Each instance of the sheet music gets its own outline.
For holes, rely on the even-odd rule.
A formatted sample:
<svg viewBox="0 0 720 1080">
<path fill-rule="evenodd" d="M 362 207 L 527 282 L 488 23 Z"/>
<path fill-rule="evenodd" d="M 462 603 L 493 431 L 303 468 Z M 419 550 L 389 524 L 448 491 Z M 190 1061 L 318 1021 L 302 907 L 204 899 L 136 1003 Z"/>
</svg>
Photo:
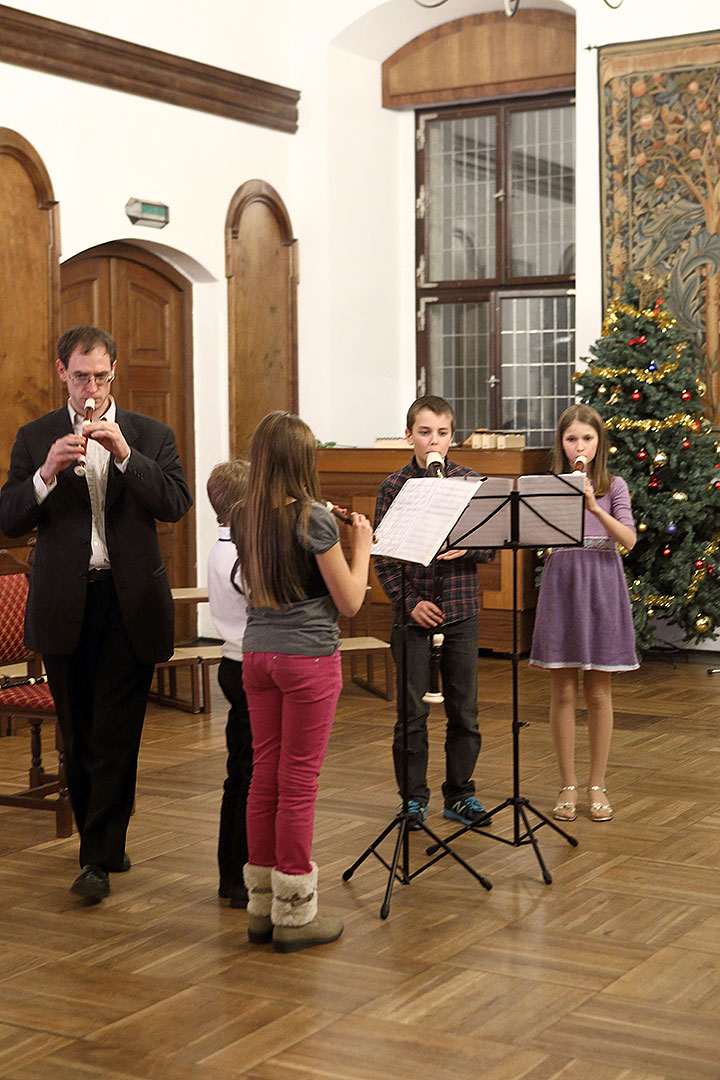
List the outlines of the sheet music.
<svg viewBox="0 0 720 1080">
<path fill-rule="evenodd" d="M 510 537 L 511 521 L 509 497 L 513 484 L 512 478 L 489 477 L 484 482 L 481 488 L 475 495 L 451 532 L 449 538 L 450 546 L 466 547 L 472 549 L 487 547 L 502 547 Z"/>
<path fill-rule="evenodd" d="M 559 476 L 551 474 L 521 476 L 517 482 L 517 488 L 522 497 L 519 508 L 519 542 L 524 544 L 549 546 L 583 542 L 585 474 L 579 472 Z"/>
<path fill-rule="evenodd" d="M 471 499 L 484 481 L 478 479 L 469 483 L 466 479 L 421 477 L 407 481 L 398 494 L 376 529 L 371 554 L 383 556 L 428 566 Z"/>
</svg>

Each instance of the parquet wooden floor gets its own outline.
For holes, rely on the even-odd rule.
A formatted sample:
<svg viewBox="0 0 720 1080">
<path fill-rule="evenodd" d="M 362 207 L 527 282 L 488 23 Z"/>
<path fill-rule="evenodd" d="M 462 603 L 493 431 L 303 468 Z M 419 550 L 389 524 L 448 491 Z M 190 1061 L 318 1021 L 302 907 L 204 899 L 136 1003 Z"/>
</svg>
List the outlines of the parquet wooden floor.
<svg viewBox="0 0 720 1080">
<path fill-rule="evenodd" d="M 389 755 L 394 706 L 351 686 L 344 690 L 321 783 L 314 854 L 321 868 L 321 904 L 344 918 L 346 934 L 334 945 L 286 956 L 246 943 L 246 915 L 217 900 L 215 853 L 219 799 L 224 766 L 224 703 L 217 690 L 210 719 L 152 706 L 143 738 L 137 804 L 128 840 L 134 869 L 114 878 L 111 898 L 98 907 L 84 908 L 68 891 L 76 868 L 77 839 L 55 840 L 51 815 L 0 808 L 0 1079 L 5 1080 L 316 1080 L 458 1080 L 699 1080 L 720 1078 L 720 675 L 709 678 L 703 665 L 651 663 L 615 680 L 616 720 L 609 787 L 617 817 L 612 823 L 591 824 L 583 812 L 573 826 L 577 849 L 545 827 L 537 837 L 555 881 L 544 885 L 533 853 L 467 834 L 456 849 L 495 886 L 487 893 L 453 860 L 443 860 L 407 886 L 396 885 L 388 920 L 378 918 L 388 871 L 371 857 L 346 884 L 340 876 L 389 821 L 397 803 Z M 512 792 L 510 662 L 483 658 L 480 662 L 482 753 L 476 774 L 480 796 L 491 806 Z M 521 666 L 521 791 L 542 809 L 551 808 L 558 787 L 547 719 L 548 679 Z M 441 816 L 443 715 L 436 706 L 431 723 L 431 826 L 445 836 L 452 830 Z M 20 787 L 29 754 L 26 733 L 0 740 L 0 785 Z M 425 841 L 411 834 L 412 870 L 422 862 Z M 585 730 L 579 729 L 581 780 L 586 778 Z M 501 825 L 507 835 L 513 818 L 507 812 Z"/>
</svg>

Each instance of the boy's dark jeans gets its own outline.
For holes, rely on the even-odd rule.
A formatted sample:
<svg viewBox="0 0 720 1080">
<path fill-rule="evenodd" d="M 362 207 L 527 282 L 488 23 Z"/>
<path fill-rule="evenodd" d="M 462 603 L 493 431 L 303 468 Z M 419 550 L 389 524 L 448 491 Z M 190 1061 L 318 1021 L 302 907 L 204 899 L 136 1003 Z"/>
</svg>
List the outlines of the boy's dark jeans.
<svg viewBox="0 0 720 1080">
<path fill-rule="evenodd" d="M 221 808 L 218 848 L 218 859 L 221 884 L 231 889 L 243 886 L 243 867 L 248 859 L 246 828 L 246 804 L 252 772 L 253 751 L 248 707 L 242 681 L 242 662 L 223 657 L 218 668 L 218 682 L 230 705 L 226 728 L 226 738 L 228 750 L 227 769 Z"/>
<path fill-rule="evenodd" d="M 445 637 L 441 661 L 442 688 L 445 699 L 444 707 L 447 718 L 445 747 L 446 757 L 446 778 L 442 788 L 445 806 L 449 806 L 458 800 L 474 794 L 475 788 L 472 776 L 481 746 L 477 718 L 478 617 L 473 617 L 441 627 Z M 407 662 L 408 764 L 408 798 L 427 802 L 430 794 L 427 784 L 428 742 L 427 721 L 429 706 L 422 701 L 429 684 L 430 643 L 431 633 L 413 623 L 407 629 Z M 394 731 L 393 756 L 398 787 L 402 796 L 402 723 L 400 713 L 402 694 L 402 631 L 394 625 L 391 635 L 392 652 L 396 664 L 398 715 Z"/>
</svg>

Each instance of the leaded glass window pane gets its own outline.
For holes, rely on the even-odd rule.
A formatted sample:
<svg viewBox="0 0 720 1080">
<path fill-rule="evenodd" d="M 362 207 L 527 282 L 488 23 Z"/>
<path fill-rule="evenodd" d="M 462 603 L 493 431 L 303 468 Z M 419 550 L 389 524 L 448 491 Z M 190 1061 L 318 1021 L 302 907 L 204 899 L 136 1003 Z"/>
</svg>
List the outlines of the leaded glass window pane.
<svg viewBox="0 0 720 1080">
<path fill-rule="evenodd" d="M 487 279 L 495 277 L 496 206 L 494 196 L 496 189 L 496 120 L 494 116 L 471 117 L 432 121 L 427 124 L 426 175 L 427 219 L 427 276 L 430 281 Z"/>
<path fill-rule="evenodd" d="M 574 273 L 575 264 L 574 161 L 574 109 L 569 106 L 559 108 L 538 109 L 512 113 L 510 120 L 511 197 L 509 205 L 511 246 L 511 277 L 570 275 Z"/>
<path fill-rule="evenodd" d="M 462 441 L 478 427 L 487 427 L 489 420 L 488 389 L 489 367 L 489 306 L 487 302 L 475 303 L 459 303 L 433 304 L 428 310 L 430 384 L 431 392 L 451 401 L 456 414 L 456 440 Z"/>
<path fill-rule="evenodd" d="M 527 434 L 527 445 L 536 447 L 552 445 L 557 417 L 575 398 L 572 379 L 574 369 L 574 297 L 565 295 L 536 296 L 521 298 L 502 298 L 500 304 L 501 377 L 502 381 L 502 428 L 522 431 Z"/>
</svg>

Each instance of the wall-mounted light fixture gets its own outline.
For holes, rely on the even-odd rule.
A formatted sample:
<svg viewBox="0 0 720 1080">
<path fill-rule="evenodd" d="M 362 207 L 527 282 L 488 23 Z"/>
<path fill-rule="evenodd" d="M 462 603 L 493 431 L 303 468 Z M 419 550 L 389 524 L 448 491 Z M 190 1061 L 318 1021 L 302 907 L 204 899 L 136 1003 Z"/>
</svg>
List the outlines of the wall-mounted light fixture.
<svg viewBox="0 0 720 1080">
<path fill-rule="evenodd" d="M 164 228 L 169 222 L 169 207 L 165 204 L 143 200 L 132 197 L 126 204 L 125 213 L 132 223 L 154 228 Z"/>
</svg>

